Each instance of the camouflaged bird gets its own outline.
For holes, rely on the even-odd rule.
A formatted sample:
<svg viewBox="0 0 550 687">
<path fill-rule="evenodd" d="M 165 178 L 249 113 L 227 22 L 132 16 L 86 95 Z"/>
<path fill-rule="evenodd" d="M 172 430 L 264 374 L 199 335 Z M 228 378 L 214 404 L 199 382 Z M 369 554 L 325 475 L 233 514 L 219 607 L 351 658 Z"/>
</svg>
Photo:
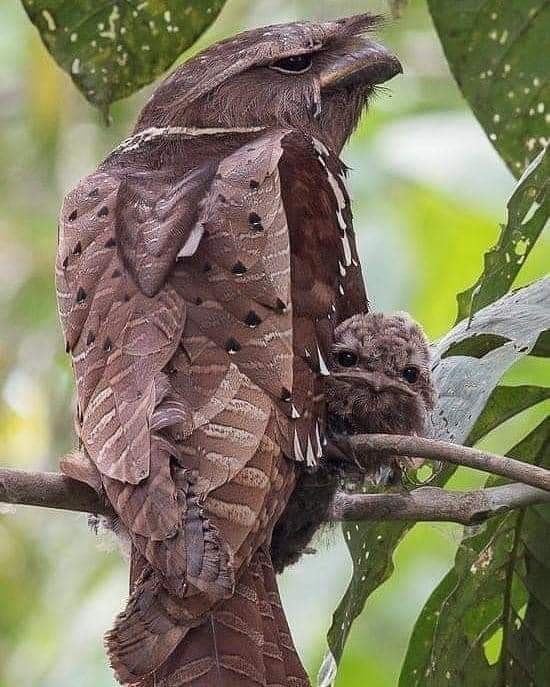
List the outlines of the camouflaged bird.
<svg viewBox="0 0 550 687">
<path fill-rule="evenodd" d="M 82 449 L 79 459 L 63 461 L 64 472 L 101 490 L 117 514 L 117 529 L 126 531 L 132 546 L 130 599 L 105 639 L 109 658 L 119 682 L 140 686 L 265 685 L 309 685 L 294 648 L 279 599 L 269 549 L 273 528 L 293 493 L 298 472 L 315 468 L 324 448 L 325 414 L 322 383 L 336 325 L 353 313 L 367 311 L 367 302 L 354 240 L 350 205 L 339 155 L 376 86 L 401 71 L 398 60 L 364 34 L 376 24 L 376 18 L 367 14 L 335 21 L 287 24 L 249 31 L 211 47 L 176 70 L 158 87 L 140 114 L 135 131 L 65 198 L 61 214 L 56 276 L 60 316 L 77 383 L 77 427 Z"/>
<path fill-rule="evenodd" d="M 331 373 L 324 380 L 327 409 L 327 445 L 317 470 L 300 473 L 293 495 L 275 528 L 272 539 L 272 558 L 277 571 L 298 560 L 305 551 L 318 528 L 328 520 L 328 512 L 341 481 L 351 478 L 379 486 L 398 483 L 404 468 L 414 460 L 367 450 L 354 449 L 348 440 L 351 435 L 378 433 L 426 436 L 429 432 L 429 415 L 434 406 L 436 395 L 434 383 L 431 373 L 429 343 L 420 326 L 406 313 L 373 312 L 354 315 L 336 328 L 331 353 L 327 361 Z"/>
<path fill-rule="evenodd" d="M 431 372 L 429 343 L 421 327 L 405 312 L 389 314 L 377 312 L 355 315 L 336 328 L 331 360 L 331 375 L 325 387 L 329 416 L 329 433 L 335 439 L 356 434 L 381 433 L 426 436 L 429 432 L 429 414 L 435 405 L 436 395 L 434 381 Z M 355 457 L 374 483 L 387 484 L 399 479 L 402 469 L 410 460 L 371 451 Z"/>
</svg>

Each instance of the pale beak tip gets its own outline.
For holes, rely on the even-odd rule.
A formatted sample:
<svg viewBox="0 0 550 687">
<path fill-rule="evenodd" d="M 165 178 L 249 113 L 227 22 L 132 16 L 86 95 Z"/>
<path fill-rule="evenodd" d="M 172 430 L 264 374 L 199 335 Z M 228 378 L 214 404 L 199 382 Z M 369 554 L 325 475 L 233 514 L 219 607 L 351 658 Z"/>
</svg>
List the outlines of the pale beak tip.
<svg viewBox="0 0 550 687">
<path fill-rule="evenodd" d="M 400 74 L 403 74 L 404 72 L 402 65 L 398 58 L 394 55 L 392 55 L 390 61 L 392 72 L 392 77 L 389 78 L 391 78 Z"/>
</svg>

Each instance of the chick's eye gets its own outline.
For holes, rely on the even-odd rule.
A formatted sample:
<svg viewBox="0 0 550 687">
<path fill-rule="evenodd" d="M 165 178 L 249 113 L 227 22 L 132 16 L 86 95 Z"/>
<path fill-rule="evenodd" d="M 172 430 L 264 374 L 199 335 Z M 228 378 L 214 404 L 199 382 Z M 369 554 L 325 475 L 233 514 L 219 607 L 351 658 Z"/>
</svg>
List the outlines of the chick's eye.
<svg viewBox="0 0 550 687">
<path fill-rule="evenodd" d="M 307 72 L 310 68 L 312 64 L 312 56 L 308 54 L 301 55 L 296 55 L 281 59 L 275 62 L 271 65 L 271 68 L 282 73 L 289 73 L 294 74 Z"/>
<path fill-rule="evenodd" d="M 419 374 L 419 369 L 415 366 L 406 366 L 402 371 L 402 377 L 409 383 L 414 383 L 418 380 Z"/>
<path fill-rule="evenodd" d="M 350 351 L 340 351 L 337 355 L 337 360 L 340 365 L 344 367 L 351 367 L 356 365 L 358 360 L 357 356 L 354 352 Z"/>
</svg>

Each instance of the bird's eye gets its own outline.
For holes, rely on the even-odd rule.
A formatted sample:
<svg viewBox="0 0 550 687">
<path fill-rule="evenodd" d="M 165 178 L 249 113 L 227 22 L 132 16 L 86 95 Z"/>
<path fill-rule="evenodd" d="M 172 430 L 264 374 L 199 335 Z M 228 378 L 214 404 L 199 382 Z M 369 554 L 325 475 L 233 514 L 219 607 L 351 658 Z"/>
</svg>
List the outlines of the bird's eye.
<svg viewBox="0 0 550 687">
<path fill-rule="evenodd" d="M 295 74 L 305 73 L 309 70 L 312 64 L 312 56 L 309 54 L 304 54 L 302 55 L 296 55 L 284 58 L 275 62 L 271 66 L 271 68 L 282 73 Z"/>
<path fill-rule="evenodd" d="M 357 354 L 351 351 L 339 351 L 337 355 L 337 360 L 340 365 L 344 367 L 352 367 L 356 365 L 358 360 Z"/>
<path fill-rule="evenodd" d="M 418 379 L 420 373 L 418 367 L 414 366 L 406 366 L 402 371 L 402 377 L 409 383 L 415 383 Z"/>
</svg>

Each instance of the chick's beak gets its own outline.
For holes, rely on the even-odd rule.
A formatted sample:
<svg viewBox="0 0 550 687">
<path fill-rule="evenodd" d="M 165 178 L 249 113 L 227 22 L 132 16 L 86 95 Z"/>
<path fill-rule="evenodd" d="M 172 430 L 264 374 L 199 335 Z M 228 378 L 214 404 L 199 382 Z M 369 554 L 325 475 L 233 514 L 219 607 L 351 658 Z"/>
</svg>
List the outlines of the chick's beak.
<svg viewBox="0 0 550 687">
<path fill-rule="evenodd" d="M 332 88 L 344 85 L 350 82 L 358 82 L 364 84 L 374 85 L 384 83 L 403 71 L 401 64 L 398 59 L 383 46 L 373 41 L 364 38 L 355 48 L 341 55 L 335 56 L 334 60 L 324 68 L 320 76 L 320 82 L 321 88 Z"/>
<path fill-rule="evenodd" d="M 377 372 L 371 372 L 363 370 L 351 370 L 344 372 L 331 372 L 331 377 L 354 384 L 364 385 L 371 389 L 374 393 L 379 393 L 383 391 L 393 390 L 408 396 L 413 396 L 414 392 L 405 385 L 398 381 L 390 378 L 384 374 Z"/>
</svg>

